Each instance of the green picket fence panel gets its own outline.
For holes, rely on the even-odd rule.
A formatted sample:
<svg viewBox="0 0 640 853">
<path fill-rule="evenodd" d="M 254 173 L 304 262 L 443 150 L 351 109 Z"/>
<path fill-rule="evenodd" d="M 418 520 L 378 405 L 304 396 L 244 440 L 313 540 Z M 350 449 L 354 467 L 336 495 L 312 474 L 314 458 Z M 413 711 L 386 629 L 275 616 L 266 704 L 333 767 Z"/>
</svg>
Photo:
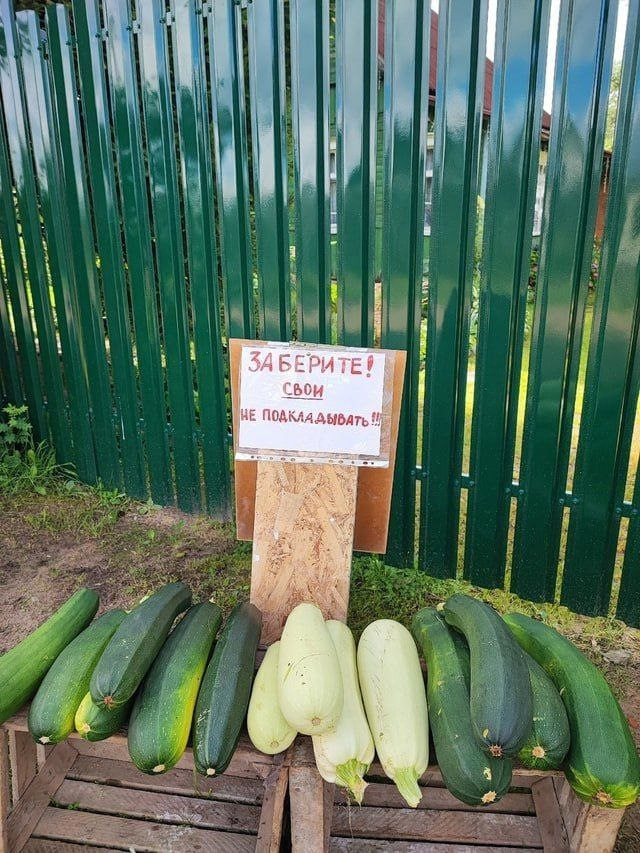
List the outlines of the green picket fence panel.
<svg viewBox="0 0 640 853">
<path fill-rule="evenodd" d="M 618 0 L 561 0 L 550 132 L 543 118 L 551 0 L 497 0 L 492 64 L 485 59 L 489 0 L 441 0 L 437 16 L 427 0 L 287 0 L 137 0 L 78 0 L 16 15 L 10 0 L 0 0 L 0 396 L 4 404 L 27 402 L 37 438 L 51 440 L 60 461 L 73 463 L 82 479 L 122 489 L 132 496 L 228 519 L 231 514 L 231 458 L 227 341 L 234 336 L 406 349 L 407 362 L 386 562 L 511 591 L 537 601 L 560 601 L 585 614 L 615 612 L 630 624 L 640 625 L 640 484 L 630 470 L 639 395 L 640 136 L 640 0 L 630 0 L 602 253 L 584 388 L 579 372 L 618 12 Z M 527 322 L 532 233 L 542 146 L 549 146 L 532 329 Z M 626 516 L 626 551 L 622 560 L 620 530 Z"/>
</svg>

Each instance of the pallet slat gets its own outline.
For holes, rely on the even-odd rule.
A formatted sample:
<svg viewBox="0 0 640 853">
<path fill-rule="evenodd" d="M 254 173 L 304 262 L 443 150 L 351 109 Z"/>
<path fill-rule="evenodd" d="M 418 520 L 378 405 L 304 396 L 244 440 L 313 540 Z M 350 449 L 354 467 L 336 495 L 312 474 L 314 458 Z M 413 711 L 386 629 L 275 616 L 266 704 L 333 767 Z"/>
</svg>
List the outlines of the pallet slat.
<svg viewBox="0 0 640 853">
<path fill-rule="evenodd" d="M 59 787 L 75 758 L 75 750 L 65 741 L 55 746 L 46 762 L 30 784 L 19 801 L 12 810 L 7 821 L 8 843 L 8 851 L 19 851 L 29 837 L 49 803 L 50 798 Z"/>
<path fill-rule="evenodd" d="M 532 853 L 539 853 L 539 848 L 483 846 L 479 848 L 475 846 L 441 843 L 406 841 L 393 841 L 392 853 L 480 853 Z M 329 847 L 329 853 L 389 853 L 389 842 L 385 840 L 366 840 L 354 838 L 332 838 Z"/>
<path fill-rule="evenodd" d="M 81 809 L 99 813 L 129 816 L 144 819 L 153 819 L 163 823 L 186 823 L 212 829 L 250 833 L 257 833 L 260 813 L 259 806 L 211 801 L 171 794 L 165 794 L 78 781 L 65 780 L 54 795 L 55 802 L 63 806 L 75 806 Z"/>
<path fill-rule="evenodd" d="M 90 837 L 98 845 L 127 850 L 134 849 L 139 853 L 146 851 L 150 853 L 165 853 L 169 850 L 174 851 L 214 850 L 218 853 L 235 853 L 254 850 L 255 840 L 252 836 L 218 831 L 103 815 L 71 810 L 48 808 L 40 820 L 34 832 L 35 837 L 81 842 Z"/>
<path fill-rule="evenodd" d="M 231 801 L 252 805 L 260 805 L 263 798 L 264 785 L 259 779 L 231 776 L 225 774 L 213 779 L 196 774 L 192 771 L 176 768 L 157 776 L 145 775 L 129 762 L 96 757 L 88 755 L 78 755 L 66 778 L 81 781 L 98 783 L 170 794 L 178 794 L 195 797 L 204 797 L 216 800 Z"/>
<path fill-rule="evenodd" d="M 535 815 L 535 806 L 531 794 L 515 792 L 506 794 L 502 799 L 495 803 L 481 807 L 470 806 L 460 801 L 444 788 L 436 787 L 423 787 L 422 792 L 423 796 L 418 809 L 433 809 L 459 811 L 467 811 L 477 813 L 506 813 L 530 815 Z M 383 806 L 389 808 L 406 808 L 406 803 L 394 785 L 374 782 L 368 784 L 364 795 L 363 806 Z M 336 786 L 334 792 L 334 803 L 339 804 L 346 804 L 345 789 Z"/>
<path fill-rule="evenodd" d="M 384 839 L 413 840 L 441 842 L 456 842 L 470 844 L 491 844 L 538 847 L 542 844 L 536 818 L 527 816 L 489 813 L 476 814 L 457 811 L 394 809 L 371 807 L 358 810 L 336 805 L 333 812 L 332 833 L 338 836 Z"/>
<path fill-rule="evenodd" d="M 91 846 L 84 844 L 78 844 L 46 839 L 30 838 L 20 853 L 114 853 L 118 848 L 99 847 Z"/>
<path fill-rule="evenodd" d="M 532 796 L 535 804 L 538 821 L 538 825 L 545 853 L 569 853 L 569 844 L 552 778 L 546 778 L 532 786 Z"/>
</svg>

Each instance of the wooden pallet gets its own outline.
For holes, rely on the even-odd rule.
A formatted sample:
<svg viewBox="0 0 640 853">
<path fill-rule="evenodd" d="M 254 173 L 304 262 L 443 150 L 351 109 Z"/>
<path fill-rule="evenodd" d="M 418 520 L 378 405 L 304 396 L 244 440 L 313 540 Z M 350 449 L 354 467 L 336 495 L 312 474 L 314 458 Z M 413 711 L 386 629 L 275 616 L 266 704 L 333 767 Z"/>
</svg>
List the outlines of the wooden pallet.
<svg viewBox="0 0 640 853">
<path fill-rule="evenodd" d="M 577 799 L 560 772 L 546 773 L 521 769 L 514 771 L 513 789 L 499 802 L 481 809 L 467 806 L 447 792 L 438 767 L 430 767 L 421 780 L 423 798 L 417 810 L 407 808 L 394 785 L 385 777 L 379 764 L 372 765 L 362 807 L 349 805 L 341 789 L 323 782 L 315 767 L 309 738 L 298 737 L 289 768 L 289 797 L 291 817 L 291 840 L 294 853 L 375 853 L 380 850 L 398 853 L 513 853 L 605 853 L 612 851 L 624 811 L 592 807 Z"/>
<path fill-rule="evenodd" d="M 150 851 L 237 853 L 241 851 L 277 852 L 280 848 L 283 813 L 288 781 L 288 769 L 282 756 L 274 758 L 257 753 L 246 738 L 241 740 L 228 771 L 218 779 L 208 779 L 195 773 L 192 754 L 189 749 L 174 769 L 160 776 L 143 775 L 130 761 L 125 736 L 119 735 L 94 744 L 75 736 L 53 747 L 38 747 L 28 733 L 24 713 L 7 721 L 0 731 L 0 853 L 76 853 L 96 849 Z"/>
</svg>

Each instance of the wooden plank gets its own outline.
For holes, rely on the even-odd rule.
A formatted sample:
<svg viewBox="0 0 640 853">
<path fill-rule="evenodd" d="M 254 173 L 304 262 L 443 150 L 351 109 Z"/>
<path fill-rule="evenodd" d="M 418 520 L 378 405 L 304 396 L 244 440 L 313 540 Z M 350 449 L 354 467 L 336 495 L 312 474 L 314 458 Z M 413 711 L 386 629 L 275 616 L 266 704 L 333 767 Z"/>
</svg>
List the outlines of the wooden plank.
<svg viewBox="0 0 640 853">
<path fill-rule="evenodd" d="M 11 771 L 12 796 L 14 805 L 37 773 L 36 743 L 29 733 L 23 731 L 9 730 L 9 750 Z"/>
<path fill-rule="evenodd" d="M 316 769 L 309 766 L 291 766 L 289 770 L 289 792 L 291 819 L 291 843 L 293 853 L 321 853 L 325 850 L 324 839 L 324 784 Z"/>
<path fill-rule="evenodd" d="M 354 838 L 331 838 L 328 850 L 332 853 L 387 853 L 391 850 L 395 853 L 515 853 L 539 853 L 539 848 L 508 847 L 465 845 L 408 841 L 393 841 L 392 845 L 386 840 L 366 840 Z"/>
<path fill-rule="evenodd" d="M 248 744 L 248 740 L 245 735 L 241 740 L 225 773 L 228 776 L 237 776 L 258 779 L 265 779 L 276 762 L 269 756 L 263 755 Z M 96 742 L 90 742 L 78 737 L 71 741 L 79 754 L 125 762 L 130 761 L 126 739 L 123 735 L 117 735 L 107 740 Z M 194 766 L 192 751 L 188 749 L 177 763 L 174 768 L 194 771 Z"/>
<path fill-rule="evenodd" d="M 7 819 L 10 806 L 10 796 L 9 779 L 10 775 L 9 766 L 9 755 L 8 736 L 7 732 L 4 728 L 0 727 L 0 853 L 8 853 L 9 849 L 8 844 L 8 830 Z"/>
<path fill-rule="evenodd" d="M 532 815 L 536 813 L 533 799 L 530 793 L 508 793 L 499 801 L 486 806 L 478 807 L 470 806 L 460 801 L 444 788 L 436 787 L 422 787 L 423 797 L 417 808 L 428 809 L 466 811 L 482 813 L 490 812 Z M 393 784 L 372 782 L 366 788 L 363 801 L 363 806 L 374 806 L 392 808 L 406 808 L 406 802 Z M 345 804 L 347 796 L 345 789 L 336 786 L 334 794 L 334 802 L 338 804 Z"/>
<path fill-rule="evenodd" d="M 567 835 L 571 853 L 610 853 L 614 848 L 618 832 L 626 810 L 622 809 L 608 809 L 590 805 L 579 799 L 573 792 L 565 777 L 553 780 L 561 814 Z"/>
<path fill-rule="evenodd" d="M 569 853 L 569 846 L 568 839 L 560 811 L 558 800 L 556 796 L 554 784 L 552 778 L 547 778 L 535 783 L 532 787 L 531 792 L 535 806 L 539 829 L 545 853 Z"/>
<path fill-rule="evenodd" d="M 264 798 L 260 817 L 256 847 L 256 853 L 277 853 L 280 849 L 285 798 L 288 786 L 288 767 L 283 765 L 272 770 L 264 785 Z"/>
<path fill-rule="evenodd" d="M 67 742 L 63 742 L 56 745 L 46 761 L 10 814 L 8 821 L 8 832 L 9 848 L 12 852 L 21 850 L 47 807 L 50 799 L 63 781 L 66 773 L 75 759 L 76 753 L 75 749 Z"/>
<path fill-rule="evenodd" d="M 131 762 L 108 759 L 79 754 L 67 775 L 69 779 L 164 793 L 198 797 L 224 801 L 230 801 L 252 805 L 261 805 L 263 797 L 263 783 L 258 779 L 230 776 L 226 774 L 213 778 L 196 774 L 192 771 L 175 768 L 158 776 L 141 773 Z"/>
<path fill-rule="evenodd" d="M 117 848 L 96 847 L 85 844 L 81 844 L 69 843 L 61 841 L 35 838 L 31 837 L 23 848 L 22 853 L 113 853 Z"/>
<path fill-rule="evenodd" d="M 354 537 L 354 549 L 363 552 L 384 553 L 386 549 L 397 440 L 405 371 L 406 355 L 405 351 L 393 351 L 395 355 L 391 415 L 390 463 L 388 468 L 370 468 L 362 467 L 358 469 L 358 488 Z M 249 541 L 253 539 L 257 467 L 257 462 L 235 461 L 234 476 L 236 503 L 236 524 L 237 536 L 240 540 Z M 232 338 L 229 343 L 233 422 L 237 423 L 238 396 L 237 391 L 242 343 L 259 344 L 265 341 L 247 341 Z"/>
<path fill-rule="evenodd" d="M 473 813 L 454 811 L 370 808 L 355 809 L 342 806 L 334 806 L 332 833 L 337 836 L 427 841 L 474 844 L 490 844 L 541 847 L 542 843 L 536 819 L 528 816 L 488 813 Z"/>
<path fill-rule="evenodd" d="M 346 620 L 352 555 L 357 483 L 356 467 L 327 464 L 304 464 L 260 461 L 257 470 L 254 536 L 250 599 L 263 613 L 262 642 L 269 643 L 279 639 L 287 616 L 293 607 L 304 601 L 311 601 L 318 605 L 326 618 Z"/>
<path fill-rule="evenodd" d="M 50 744 L 46 744 L 36 743 L 36 762 L 37 770 L 40 771 L 46 762 L 54 748 L 54 746 Z"/>
<path fill-rule="evenodd" d="M 55 802 L 63 806 L 73 806 L 99 813 L 127 816 L 135 818 L 154 820 L 164 823 L 182 823 L 212 829 L 257 833 L 260 815 L 259 807 L 250 805 L 215 801 L 192 797 L 152 792 L 70 780 L 65 780 L 54 795 Z"/>
<path fill-rule="evenodd" d="M 198 850 L 220 853 L 236 853 L 254 851 L 256 837 L 212 830 L 102 815 L 66 809 L 47 808 L 34 831 L 35 837 L 80 842 L 89 839 L 95 844 L 123 850 L 134 850 L 138 853 L 180 853 L 188 853 Z"/>
</svg>

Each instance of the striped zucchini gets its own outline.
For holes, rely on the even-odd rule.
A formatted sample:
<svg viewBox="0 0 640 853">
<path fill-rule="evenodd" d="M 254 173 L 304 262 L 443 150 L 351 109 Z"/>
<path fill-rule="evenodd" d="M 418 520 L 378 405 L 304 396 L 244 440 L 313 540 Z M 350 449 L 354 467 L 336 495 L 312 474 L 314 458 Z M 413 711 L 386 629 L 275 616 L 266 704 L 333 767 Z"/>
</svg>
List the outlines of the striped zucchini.
<svg viewBox="0 0 640 853">
<path fill-rule="evenodd" d="M 99 601 L 97 593 L 93 590 L 83 588 L 74 593 L 49 619 L 12 649 L 0 657 L 0 725 L 22 707 L 35 693 L 45 675 L 57 657 L 70 642 L 90 623 L 98 609 Z"/>
<path fill-rule="evenodd" d="M 181 757 L 187 745 L 198 691 L 222 617 L 221 609 L 212 603 L 203 603 L 192 606 L 169 636 L 148 673 L 137 695 L 129 721 L 128 738 L 129 753 L 135 765 L 144 772 L 157 774 L 171 769 Z"/>
<path fill-rule="evenodd" d="M 74 729 L 74 717 L 79 704 L 87 691 L 92 673 L 106 646 L 126 615 L 125 610 L 113 610 L 102 615 L 72 641 L 57 658 L 42 682 L 29 709 L 28 722 L 29 730 L 34 738 L 41 743 L 56 743 L 66 738 Z"/>
</svg>

